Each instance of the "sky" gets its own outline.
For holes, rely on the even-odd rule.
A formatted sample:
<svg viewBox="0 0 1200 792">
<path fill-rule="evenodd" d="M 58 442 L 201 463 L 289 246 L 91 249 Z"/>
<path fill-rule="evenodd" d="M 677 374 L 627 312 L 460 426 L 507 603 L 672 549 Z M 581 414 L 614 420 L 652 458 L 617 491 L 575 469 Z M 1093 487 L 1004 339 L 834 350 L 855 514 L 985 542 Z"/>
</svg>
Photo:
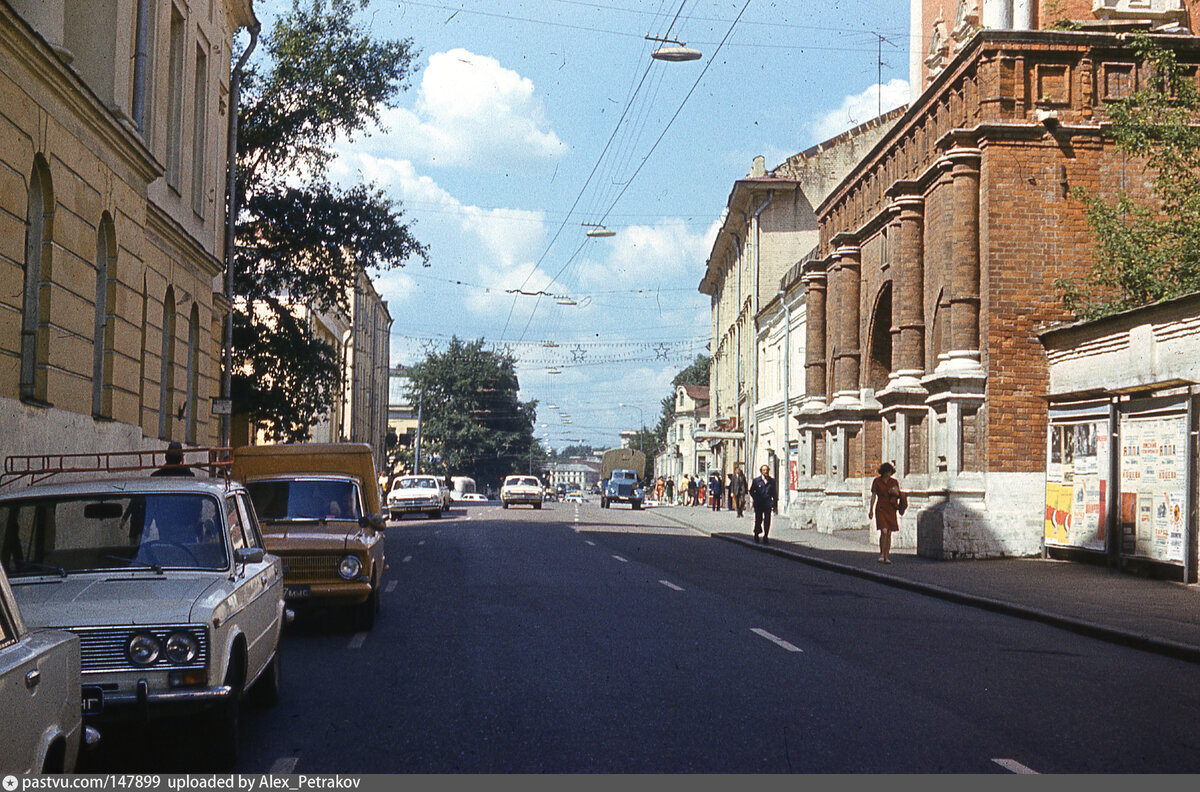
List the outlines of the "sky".
<svg viewBox="0 0 1200 792">
<path fill-rule="evenodd" d="M 358 19 L 376 38 L 409 38 L 419 53 L 410 87 L 370 135 L 337 142 L 332 177 L 341 184 L 374 183 L 398 201 L 416 237 L 429 247 L 428 267 L 416 263 L 377 274 L 375 281 L 392 317 L 392 365 L 416 363 L 457 336 L 515 356 L 522 400 L 538 401 L 535 435 L 556 450 L 578 442 L 605 449 L 619 444 L 619 431 L 656 426 L 673 377 L 709 347 L 711 299 L 698 291 L 718 223 L 735 180 L 746 177 L 757 154 L 768 166 L 908 101 L 908 3 L 903 0 L 595 0 L 372 0 Z M 702 53 L 698 61 L 670 62 L 650 58 L 663 43 L 646 37 L 686 44 Z M 254 7 L 266 33 L 293 0 L 256 0 Z M 586 231 L 603 226 L 614 235 L 592 238 Z"/>
</svg>

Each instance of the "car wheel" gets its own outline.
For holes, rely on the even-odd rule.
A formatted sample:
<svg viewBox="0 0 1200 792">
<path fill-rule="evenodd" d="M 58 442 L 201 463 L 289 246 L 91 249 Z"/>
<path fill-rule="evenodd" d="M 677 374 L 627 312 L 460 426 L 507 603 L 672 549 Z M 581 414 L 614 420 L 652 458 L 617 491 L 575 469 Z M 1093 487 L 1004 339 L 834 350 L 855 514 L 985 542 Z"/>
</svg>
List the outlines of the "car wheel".
<svg viewBox="0 0 1200 792">
<path fill-rule="evenodd" d="M 503 501 L 502 502 L 502 508 L 504 509 L 508 509 L 508 503 Z"/>
<path fill-rule="evenodd" d="M 542 507 L 542 503 L 538 502 L 533 504 L 534 508 L 540 510 Z"/>
<path fill-rule="evenodd" d="M 642 506 L 642 501 L 632 501 L 631 504 L 633 510 L 640 510 Z"/>
<path fill-rule="evenodd" d="M 225 680 L 225 684 L 231 687 L 231 693 L 226 699 L 215 706 L 209 717 L 208 739 L 209 761 L 212 770 L 218 772 L 228 772 L 235 766 L 238 758 L 240 711 L 243 675 L 240 660 L 231 658 Z"/>
<path fill-rule="evenodd" d="M 390 519 L 394 521 L 399 521 L 402 517 L 402 513 L 398 512 L 390 512 L 389 515 Z"/>
<path fill-rule="evenodd" d="M 251 690 L 251 698 L 256 705 L 269 707 L 274 706 L 280 701 L 281 685 L 281 661 L 278 647 L 268 664 Z"/>
<path fill-rule="evenodd" d="M 429 517 L 432 519 L 439 519 L 442 515 L 442 511 L 440 509 L 429 512 Z"/>
</svg>

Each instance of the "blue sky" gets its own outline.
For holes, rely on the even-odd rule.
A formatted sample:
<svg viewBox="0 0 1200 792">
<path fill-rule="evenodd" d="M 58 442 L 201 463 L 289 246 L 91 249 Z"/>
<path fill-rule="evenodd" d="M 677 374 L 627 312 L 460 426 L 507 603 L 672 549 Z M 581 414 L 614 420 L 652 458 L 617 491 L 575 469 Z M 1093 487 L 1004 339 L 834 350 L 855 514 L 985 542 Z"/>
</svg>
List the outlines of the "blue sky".
<svg viewBox="0 0 1200 792">
<path fill-rule="evenodd" d="M 906 102 L 908 3 L 901 0 L 802 2 L 695 0 L 434 0 L 416 2 L 372 2 L 359 18 L 378 37 L 411 38 L 420 53 L 412 86 L 372 136 L 338 143 L 335 177 L 342 182 L 372 181 L 400 200 L 418 238 L 430 247 L 430 267 L 410 266 L 379 275 L 376 282 L 393 315 L 392 362 L 413 364 L 453 336 L 484 340 L 516 356 L 522 399 L 539 401 L 537 434 L 555 449 L 580 441 L 602 448 L 617 445 L 619 430 L 655 424 L 673 376 L 708 347 L 710 300 L 697 291 L 716 227 L 734 180 L 746 176 L 755 155 L 764 155 L 768 167 L 838 132 Z M 703 52 L 700 60 L 674 63 L 653 60 L 647 35 L 677 40 Z M 266 31 L 292 0 L 256 0 L 255 7 Z M 585 224 L 601 224 L 617 233 L 609 238 L 588 238 Z"/>
</svg>

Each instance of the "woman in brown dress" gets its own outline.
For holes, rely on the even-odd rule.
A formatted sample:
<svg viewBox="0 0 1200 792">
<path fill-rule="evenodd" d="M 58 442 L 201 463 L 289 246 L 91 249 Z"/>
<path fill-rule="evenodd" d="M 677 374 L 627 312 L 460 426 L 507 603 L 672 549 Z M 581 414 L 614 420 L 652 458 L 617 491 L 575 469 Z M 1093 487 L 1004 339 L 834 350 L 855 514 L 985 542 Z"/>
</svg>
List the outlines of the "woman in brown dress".
<svg viewBox="0 0 1200 792">
<path fill-rule="evenodd" d="M 885 462 L 878 467 L 878 475 L 873 481 L 871 487 L 871 497 L 868 516 L 875 519 L 876 527 L 880 532 L 880 563 L 890 564 L 891 533 L 899 530 L 898 517 L 903 497 L 898 481 L 893 476 L 895 469 L 890 463 Z"/>
</svg>

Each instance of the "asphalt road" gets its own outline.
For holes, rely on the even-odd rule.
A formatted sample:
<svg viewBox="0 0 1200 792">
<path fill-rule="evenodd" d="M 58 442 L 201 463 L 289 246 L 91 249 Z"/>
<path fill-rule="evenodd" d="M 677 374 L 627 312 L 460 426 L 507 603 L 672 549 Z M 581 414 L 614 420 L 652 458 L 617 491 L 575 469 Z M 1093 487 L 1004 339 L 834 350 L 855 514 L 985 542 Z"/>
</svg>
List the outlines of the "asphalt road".
<svg viewBox="0 0 1200 792">
<path fill-rule="evenodd" d="M 388 526 L 384 610 L 370 633 L 355 633 L 336 612 L 299 620 L 283 636 L 284 692 L 279 706 L 244 712 L 241 772 L 464 773 L 819 773 L 1196 772 L 1199 768 L 1200 667 L 808 566 L 700 535 L 653 511 L 560 504 L 504 510 L 494 503 L 458 508 L 438 521 L 414 516 Z M 187 727 L 154 735 L 167 744 L 154 754 L 163 769 L 174 769 L 187 756 Z M 147 764 L 128 746 L 111 745 L 102 761 L 110 769 Z"/>
</svg>

